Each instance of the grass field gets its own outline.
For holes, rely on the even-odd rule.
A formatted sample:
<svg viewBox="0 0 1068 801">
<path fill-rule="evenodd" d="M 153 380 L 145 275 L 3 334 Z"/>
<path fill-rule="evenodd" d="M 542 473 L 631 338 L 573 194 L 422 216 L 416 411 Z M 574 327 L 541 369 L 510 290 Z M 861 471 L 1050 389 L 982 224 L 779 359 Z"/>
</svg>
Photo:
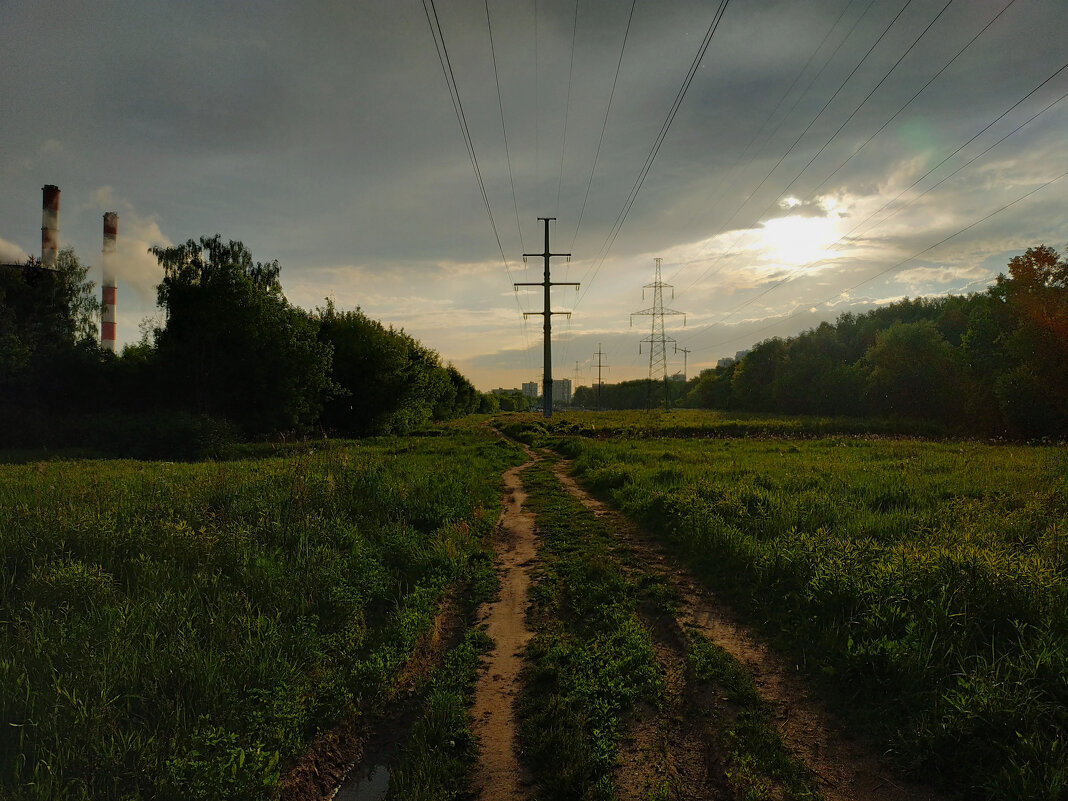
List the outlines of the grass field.
<svg viewBox="0 0 1068 801">
<path fill-rule="evenodd" d="M 649 437 L 697 438 L 813 438 L 833 435 L 867 437 L 878 436 L 921 436 L 930 438 L 944 436 L 948 433 L 944 427 L 935 423 L 895 419 L 874 419 L 790 416 L 703 410 L 681 409 L 668 412 L 659 409 L 646 412 L 626 411 L 582 412 L 564 411 L 548 419 L 534 413 L 512 414 L 499 418 L 503 432 L 528 443 L 550 436 L 578 436 L 600 439 L 643 439 Z"/>
<path fill-rule="evenodd" d="M 181 464 L 103 460 L 36 462 L 0 466 L 0 799 L 234 799 L 267 797 L 282 771 L 318 731 L 350 712 L 372 708 L 390 696 L 394 678 L 431 622 L 443 595 L 478 574 L 484 582 L 492 555 L 485 544 L 499 507 L 500 472 L 517 461 L 518 449 L 481 431 L 452 427 L 438 436 L 260 449 L 237 461 Z"/>
<path fill-rule="evenodd" d="M 552 439 L 559 450 L 575 459 L 574 470 L 583 482 L 671 545 L 713 587 L 837 692 L 840 705 L 886 740 L 900 763 L 972 798 L 1068 798 L 1068 759 L 1064 753 L 1068 719 L 1068 550 L 1068 451 L 1063 447 L 1032 447 L 849 437 L 731 439 L 656 436 L 677 433 L 680 424 L 669 416 L 626 424 L 643 435 L 629 440 L 572 436 Z M 526 434 L 543 439 L 554 431 L 587 431 L 603 421 L 591 415 L 559 418 L 546 432 L 537 422 L 526 424 Z"/>
</svg>

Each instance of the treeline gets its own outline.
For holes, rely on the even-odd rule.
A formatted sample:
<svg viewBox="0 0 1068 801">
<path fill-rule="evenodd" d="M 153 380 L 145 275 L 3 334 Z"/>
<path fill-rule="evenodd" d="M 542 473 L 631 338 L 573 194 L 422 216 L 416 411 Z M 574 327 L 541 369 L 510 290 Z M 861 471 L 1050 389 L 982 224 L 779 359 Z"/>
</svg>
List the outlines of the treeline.
<svg viewBox="0 0 1068 801">
<path fill-rule="evenodd" d="M 339 311 L 332 303 L 310 312 L 289 304 L 281 289 L 278 262 L 256 262 L 241 242 L 223 242 L 218 235 L 174 246 L 151 249 L 165 273 L 156 294 L 163 320 L 119 356 L 103 350 L 97 341 L 95 320 L 99 310 L 87 270 L 69 248 L 61 252 L 56 270 L 45 269 L 36 261 L 0 272 L 0 405 L 11 424 L 0 435 L 0 446 L 52 447 L 78 445 L 128 452 L 139 448 L 168 454 L 176 449 L 211 450 L 214 442 L 286 432 L 325 431 L 347 435 L 409 432 L 432 421 L 456 418 L 490 405 L 465 377 L 412 337 L 367 317 L 360 311 Z"/>
<path fill-rule="evenodd" d="M 793 414 L 894 417 L 936 421 L 953 430 L 982 434 L 1027 437 L 1068 435 L 1068 263 L 1055 249 L 1042 245 L 1010 260 L 1008 268 L 985 293 L 901 301 L 862 315 L 847 314 L 791 339 L 769 338 L 754 347 L 741 361 L 706 373 L 690 384 L 684 406 Z"/>
<path fill-rule="evenodd" d="M 572 397 L 572 406 L 584 409 L 611 409 L 616 410 L 662 408 L 666 405 L 678 405 L 688 390 L 688 386 L 676 381 L 668 381 L 666 387 L 664 382 L 645 379 L 639 379 L 611 384 L 602 384 L 599 391 L 596 385 L 592 387 L 581 386 L 576 388 Z"/>
</svg>

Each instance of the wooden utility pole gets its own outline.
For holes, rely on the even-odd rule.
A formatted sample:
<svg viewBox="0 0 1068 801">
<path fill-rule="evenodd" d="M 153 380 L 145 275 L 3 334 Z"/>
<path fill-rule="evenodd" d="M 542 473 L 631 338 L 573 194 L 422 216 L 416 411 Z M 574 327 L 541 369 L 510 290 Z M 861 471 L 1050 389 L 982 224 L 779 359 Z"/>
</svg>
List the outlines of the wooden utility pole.
<svg viewBox="0 0 1068 801">
<path fill-rule="evenodd" d="M 540 315 L 544 316 L 543 331 L 544 336 L 543 355 L 543 415 L 547 418 L 552 416 L 553 388 L 551 353 L 551 315 L 556 314 L 563 314 L 570 317 L 571 312 L 555 312 L 551 310 L 550 288 L 554 286 L 579 286 L 579 282 L 551 282 L 550 277 L 550 258 L 563 256 L 570 260 L 571 253 L 551 253 L 549 243 L 549 221 L 557 219 L 554 217 L 539 217 L 539 221 L 544 221 L 544 251 L 540 253 L 523 253 L 524 261 L 530 256 L 541 256 L 544 260 L 543 282 L 518 282 L 513 285 L 517 289 L 521 286 L 543 286 L 543 310 L 539 312 L 525 312 L 523 316 Z"/>
</svg>

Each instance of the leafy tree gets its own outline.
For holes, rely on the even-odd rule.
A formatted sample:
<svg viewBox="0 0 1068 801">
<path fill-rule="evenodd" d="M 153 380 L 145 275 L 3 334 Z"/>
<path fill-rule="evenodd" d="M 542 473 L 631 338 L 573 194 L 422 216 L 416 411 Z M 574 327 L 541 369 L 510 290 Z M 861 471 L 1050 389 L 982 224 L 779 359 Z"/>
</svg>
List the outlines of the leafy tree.
<svg viewBox="0 0 1068 801">
<path fill-rule="evenodd" d="M 760 411 L 770 411 L 775 409 L 774 386 L 779 369 L 786 361 L 787 343 L 778 337 L 760 342 L 747 354 L 736 368 L 732 377 L 732 396 L 737 399 L 741 408 Z"/>
<path fill-rule="evenodd" d="M 253 434 L 314 425 L 325 401 L 335 392 L 329 377 L 331 353 L 329 345 L 317 339 L 318 323 L 311 315 L 288 304 L 281 290 L 278 262 L 257 263 L 241 242 L 225 242 L 217 235 L 171 247 L 150 248 L 164 270 L 164 278 L 157 288 L 157 302 L 167 315 L 165 325 L 155 333 L 160 362 L 176 402 L 197 412 L 224 417 Z"/>
<path fill-rule="evenodd" d="M 683 401 L 683 405 L 694 408 L 703 408 L 726 409 L 731 407 L 731 383 L 738 362 L 732 362 L 727 366 L 706 372 L 699 376 L 693 387 Z"/>
<path fill-rule="evenodd" d="M 1068 287 L 1068 262 L 1054 249 L 1044 245 L 1030 249 L 1008 262 L 1009 276 L 999 275 L 990 294 L 1005 305 L 1009 320 L 998 340 L 1002 351 L 1005 368 L 995 380 L 995 391 L 1001 411 L 1008 425 L 1016 432 L 1031 435 L 1068 432 Z"/>
<path fill-rule="evenodd" d="M 953 422 L 960 417 L 962 410 L 956 402 L 960 397 L 961 378 L 952 348 L 932 321 L 922 320 L 918 322 L 897 322 L 878 334 L 864 361 L 868 369 L 867 391 L 873 407 L 883 413 L 918 419 L 930 419 Z"/>
<path fill-rule="evenodd" d="M 333 352 L 332 379 L 341 389 L 340 394 L 326 405 L 323 422 L 333 429 L 351 434 L 390 433 L 405 433 L 436 419 L 448 419 L 474 412 L 480 404 L 477 390 L 452 366 L 443 367 L 437 354 L 402 331 L 397 331 L 369 318 L 359 309 L 340 313 L 330 299 L 317 313 L 320 340 L 330 345 Z"/>
<path fill-rule="evenodd" d="M 5 268 L 0 274 L 0 392 L 12 399 L 61 406 L 82 393 L 72 394 L 76 376 L 98 358 L 96 320 L 101 305 L 93 292 L 95 284 L 87 279 L 90 267 L 80 262 L 72 247 L 59 250 L 54 270 L 44 267 L 38 259 L 31 257 L 26 264 Z"/>
</svg>

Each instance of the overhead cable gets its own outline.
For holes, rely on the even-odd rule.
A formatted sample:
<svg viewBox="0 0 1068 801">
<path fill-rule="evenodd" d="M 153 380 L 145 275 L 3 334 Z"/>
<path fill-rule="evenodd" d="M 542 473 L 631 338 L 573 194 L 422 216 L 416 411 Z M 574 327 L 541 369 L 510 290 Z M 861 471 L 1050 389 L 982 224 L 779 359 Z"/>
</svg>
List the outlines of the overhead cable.
<svg viewBox="0 0 1068 801">
<path fill-rule="evenodd" d="M 923 255 L 968 231 L 1062 179 L 1068 176 L 1067 170 L 1054 178 L 1029 191 L 952 234 L 898 262 L 887 267 L 843 290 L 837 291 L 832 295 L 814 304 L 805 304 L 805 307 L 786 316 L 769 325 L 735 338 L 721 341 L 695 350 L 703 351 L 731 343 L 739 339 L 751 337 L 755 334 L 768 330 L 816 306 L 823 305 L 883 276 L 896 270 L 905 264 Z"/>
<path fill-rule="evenodd" d="M 526 250 L 523 240 L 515 188 L 509 150 L 508 137 L 497 65 L 495 53 L 492 24 L 489 5 L 489 0 L 485 0 L 486 16 L 496 89 L 498 98 L 508 171 L 515 213 L 516 222 L 522 250 Z"/>
<path fill-rule="evenodd" d="M 726 10 L 729 0 L 722 0 L 707 31 L 700 47 L 692 63 L 649 153 L 613 226 L 606 241 L 599 252 L 597 263 L 588 279 L 584 278 L 585 288 L 576 303 L 576 307 L 586 295 L 601 266 L 605 260 L 629 213 L 691 84 Z"/>
</svg>

